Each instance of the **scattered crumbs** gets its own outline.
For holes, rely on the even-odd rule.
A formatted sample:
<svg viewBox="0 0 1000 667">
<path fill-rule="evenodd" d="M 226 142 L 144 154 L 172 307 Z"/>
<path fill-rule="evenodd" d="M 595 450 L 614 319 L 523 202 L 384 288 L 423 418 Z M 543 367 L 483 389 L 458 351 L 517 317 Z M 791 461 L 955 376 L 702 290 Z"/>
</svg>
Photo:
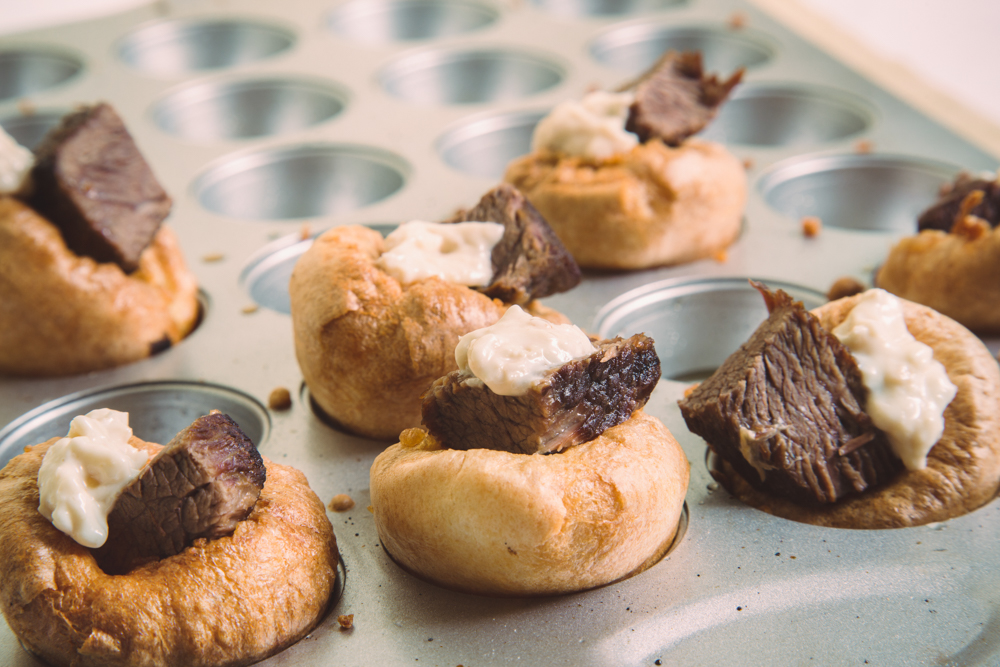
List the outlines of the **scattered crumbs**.
<svg viewBox="0 0 1000 667">
<path fill-rule="evenodd" d="M 431 637 L 427 639 L 428 642 L 432 642 L 433 641 L 433 637 Z"/>
<path fill-rule="evenodd" d="M 831 301 L 846 297 L 855 295 L 865 291 L 866 287 L 862 282 L 851 276 L 844 276 L 836 280 L 829 289 L 826 295 L 827 299 Z"/>
<path fill-rule="evenodd" d="M 292 401 L 290 391 L 284 387 L 275 387 L 270 393 L 268 399 L 268 405 L 271 410 L 288 410 L 292 405 Z"/>
<path fill-rule="evenodd" d="M 712 482 L 707 485 L 707 489 L 710 493 L 715 491 L 719 489 L 719 484 L 716 482 Z"/>
<path fill-rule="evenodd" d="M 353 628 L 353 622 L 354 614 L 349 614 L 345 615 L 340 615 L 337 617 L 337 621 L 340 626 L 341 630 L 349 630 Z"/>
<path fill-rule="evenodd" d="M 727 262 L 728 256 L 728 251 L 725 249 L 720 249 L 715 252 L 712 257 L 716 262 L 723 263 Z"/>
<path fill-rule="evenodd" d="M 742 164 L 745 170 L 750 170 L 755 166 L 755 162 L 753 158 L 743 158 Z"/>
<path fill-rule="evenodd" d="M 696 383 L 691 385 L 684 390 L 684 397 L 687 398 L 696 390 L 700 383 Z"/>
<path fill-rule="evenodd" d="M 780 552 L 776 552 L 775 555 L 775 556 L 779 556 L 781 555 Z"/>
<path fill-rule="evenodd" d="M 33 116 L 37 110 L 35 103 L 29 99 L 25 98 L 22 98 L 17 101 L 16 107 L 19 113 L 23 116 Z"/>
<path fill-rule="evenodd" d="M 917 541 L 916 543 L 917 545 L 921 545 L 922 543 L 922 541 Z"/>
<path fill-rule="evenodd" d="M 311 236 L 311 226 L 307 223 L 303 223 L 300 229 L 299 236 L 302 241 L 308 240 Z"/>
<path fill-rule="evenodd" d="M 792 555 L 788 557 L 791 559 L 796 559 L 796 556 Z"/>
<path fill-rule="evenodd" d="M 854 144 L 854 152 L 861 154 L 868 154 L 872 152 L 874 146 L 872 141 L 867 139 L 859 139 Z"/>
<path fill-rule="evenodd" d="M 662 665 L 662 663 L 661 659 L 657 659 L 654 661 L 654 665 Z"/>
<path fill-rule="evenodd" d="M 252 314 L 258 311 L 259 306 L 255 304 L 245 306 L 240 310 L 244 314 Z"/>
<path fill-rule="evenodd" d="M 218 262 L 224 259 L 225 257 L 224 253 L 218 252 L 206 254 L 202 256 L 202 261 L 206 263 L 213 263 Z"/>
<path fill-rule="evenodd" d="M 738 611 L 742 611 L 743 607 L 741 606 L 737 606 L 736 610 Z"/>
<path fill-rule="evenodd" d="M 347 494 L 342 493 L 334 496 L 329 502 L 328 506 L 331 511 L 338 512 L 342 512 L 347 511 L 355 507 L 355 501 Z"/>
<path fill-rule="evenodd" d="M 819 235 L 822 229 L 822 222 L 820 218 L 816 216 L 804 216 L 801 220 L 801 226 L 803 235 L 807 238 L 813 238 Z"/>
<path fill-rule="evenodd" d="M 727 26 L 733 30 L 739 30 L 745 28 L 748 22 L 748 18 L 745 13 L 737 11 L 732 13 L 727 20 Z"/>
</svg>

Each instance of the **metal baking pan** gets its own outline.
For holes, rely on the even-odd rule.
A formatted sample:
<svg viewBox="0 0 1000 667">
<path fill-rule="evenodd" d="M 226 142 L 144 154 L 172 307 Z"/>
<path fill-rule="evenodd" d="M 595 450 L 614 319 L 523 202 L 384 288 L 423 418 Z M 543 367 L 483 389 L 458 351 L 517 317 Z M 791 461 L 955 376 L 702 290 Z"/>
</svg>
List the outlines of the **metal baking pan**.
<svg viewBox="0 0 1000 667">
<path fill-rule="evenodd" d="M 995 170 L 996 160 L 804 41 L 750 5 L 738 0 L 518 0 L 328 0 L 244 1 L 237 3 L 161 3 L 98 20 L 0 39 L 0 124 L 29 145 L 74 104 L 104 99 L 116 106 L 175 203 L 170 220 L 202 288 L 203 322 L 187 340 L 151 359 L 113 370 L 61 379 L 0 379 L 0 465 L 29 445 L 65 432 L 70 416 L 96 405 L 126 406 L 138 436 L 163 442 L 198 414 L 217 407 L 235 415 L 269 458 L 301 468 L 323 501 L 347 492 L 358 504 L 346 514 L 330 513 L 346 570 L 343 592 L 326 621 L 307 638 L 269 660 L 267 665 L 708 664 L 777 665 L 983 665 L 1000 663 L 1000 507 L 997 501 L 948 523 L 890 531 L 829 530 L 778 519 L 740 504 L 711 481 L 704 442 L 687 431 L 675 403 L 689 382 L 707 373 L 741 342 L 765 315 L 746 277 L 790 285 L 808 303 L 818 302 L 834 279 L 850 274 L 866 282 L 895 239 L 914 232 L 915 216 L 958 169 Z M 458 207 L 471 205 L 499 179 L 508 160 L 526 151 L 532 126 L 548 108 L 593 86 L 612 87 L 645 68 L 666 47 L 701 49 L 714 70 L 748 66 L 745 82 L 707 133 L 747 161 L 751 187 L 742 235 L 725 259 L 631 273 L 588 273 L 577 290 L 546 300 L 586 329 L 610 335 L 644 329 L 656 339 L 666 372 L 647 409 L 668 424 L 692 462 L 687 529 L 667 558 L 639 576 L 589 592 L 542 599 L 495 599 L 451 593 L 403 573 L 381 549 L 368 507 L 368 466 L 386 444 L 344 434 L 314 414 L 294 358 L 286 278 L 311 237 L 332 225 L 371 224 L 382 230 L 409 219 L 442 219 Z M 4 625 L 0 630 L 0 664 L 37 665 Z M 271 389 L 292 389 L 294 407 L 281 413 L 264 407 Z M 801 234 L 800 216 L 819 215 L 825 226 L 816 239 Z M 340 631 L 336 615 L 354 614 L 354 630 Z M 735 12 L 747 20 L 739 30 L 727 21 Z"/>
</svg>

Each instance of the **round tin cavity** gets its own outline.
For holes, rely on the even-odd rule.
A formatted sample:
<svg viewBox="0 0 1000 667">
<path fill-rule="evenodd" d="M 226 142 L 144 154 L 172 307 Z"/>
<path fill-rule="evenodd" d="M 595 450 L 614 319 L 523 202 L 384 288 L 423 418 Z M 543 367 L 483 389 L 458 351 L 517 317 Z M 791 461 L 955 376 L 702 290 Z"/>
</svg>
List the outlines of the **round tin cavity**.
<svg viewBox="0 0 1000 667">
<path fill-rule="evenodd" d="M 433 50 L 399 58 L 385 67 L 379 75 L 379 82 L 389 94 L 407 101 L 425 105 L 448 104 L 466 104 L 515 100 L 552 88 L 561 82 L 565 75 L 563 67 L 547 57 L 497 48 L 458 50 Z"/>
<path fill-rule="evenodd" d="M 270 432 L 270 420 L 266 408 L 252 397 L 224 386 L 196 382 L 162 381 L 136 384 L 79 392 L 46 403 L 17 418 L 0 431 L 0 469 L 28 446 L 41 443 L 58 436 L 65 436 L 74 417 L 99 408 L 109 408 L 129 413 L 129 423 L 135 436 L 147 441 L 165 445 L 180 431 L 211 410 L 217 409 L 230 416 L 259 448 Z"/>
<path fill-rule="evenodd" d="M 21 145 L 29 149 L 34 149 L 48 133 L 52 129 L 58 125 L 66 111 L 37 111 L 29 115 L 18 114 L 0 119 L 0 126 Z"/>
<path fill-rule="evenodd" d="M 0 101 L 23 97 L 51 89 L 77 76 L 83 70 L 83 63 L 79 58 L 62 52 L 40 48 L 26 48 L 0 51 Z"/>
<path fill-rule="evenodd" d="M 611 301 L 598 314 L 594 325 L 602 337 L 626 336 L 642 332 L 654 339 L 664 378 L 680 382 L 696 382 L 706 379 L 734 352 L 743 344 L 769 315 L 764 300 L 745 278 L 709 278 L 705 279 L 673 279 L 652 283 L 628 292 Z M 808 288 L 773 280 L 761 280 L 772 289 L 782 289 L 810 309 L 826 303 L 826 295 Z"/>
<path fill-rule="evenodd" d="M 200 83 L 185 87 L 160 100 L 152 109 L 153 121 L 168 134 L 191 140 L 207 142 L 222 139 L 241 139 L 281 134 L 311 127 L 334 117 L 343 111 L 347 96 L 345 91 L 333 86 L 303 79 L 269 77 L 240 80 Z"/>
<path fill-rule="evenodd" d="M 258 61 L 278 54 L 290 48 L 295 42 L 295 35 L 287 29 L 254 21 L 225 19 L 211 20 L 184 19 L 163 21 L 141 28 L 124 37 L 118 44 L 117 55 L 127 65 L 156 75 L 179 75 L 189 72 L 225 68 Z"/>
<path fill-rule="evenodd" d="M 338 7 L 328 15 L 327 24 L 331 31 L 343 37 L 362 42 L 376 44 L 440 38 L 467 33 L 489 26 L 498 19 L 499 14 L 494 8 L 476 3 L 452 0 L 354 0 Z"/>
<path fill-rule="evenodd" d="M 958 169 L 943 163 L 902 156 L 853 154 L 789 160 L 778 164 L 760 179 L 759 188 L 764 198 L 772 208 L 797 220 L 804 216 L 816 216 L 827 226 L 860 230 L 915 233 L 917 215 L 937 199 L 940 185 L 951 181 Z"/>
<path fill-rule="evenodd" d="M 284 237 L 264 247 L 250 258 L 240 274 L 240 281 L 254 302 L 263 307 L 285 314 L 290 314 L 289 281 L 296 262 L 313 243 L 315 236 L 304 240 L 297 234 Z M 377 231 L 384 237 L 398 226 L 394 224 L 368 224 L 367 226 Z"/>
<path fill-rule="evenodd" d="M 598 62 L 633 75 L 639 74 L 651 67 L 664 52 L 670 49 L 678 51 L 701 51 L 706 71 L 720 73 L 726 76 L 740 67 L 750 68 L 764 64 L 773 57 L 775 49 L 765 37 L 744 29 L 738 32 L 722 27 L 694 26 L 680 27 L 673 25 L 643 23 L 612 29 L 597 37 L 589 47 L 590 54 Z"/>
<path fill-rule="evenodd" d="M 231 158 L 202 174 L 194 183 L 194 192 L 201 205 L 209 211 L 226 216 L 258 220 L 283 220 L 337 214 L 357 209 L 385 199 L 403 187 L 409 167 L 403 159 L 389 152 L 374 148 L 347 144 L 309 144 L 289 148 L 258 151 Z"/>
<path fill-rule="evenodd" d="M 860 133 L 869 127 L 873 116 L 861 101 L 831 89 L 793 85 L 759 85 L 750 87 L 740 87 L 734 96 L 721 107 L 719 113 L 702 134 L 704 138 L 725 143 L 755 146 L 792 146 L 814 144 L 837 140 Z"/>
<path fill-rule="evenodd" d="M 436 149 L 446 164 L 455 169 L 473 176 L 500 180 L 504 174 L 508 163 L 515 158 L 531 152 L 531 141 L 535 126 L 549 112 L 545 111 L 518 111 L 463 122 L 449 130 L 436 141 Z"/>
<path fill-rule="evenodd" d="M 674 7 L 684 4 L 687 0 L 529 0 L 533 4 L 546 11 L 556 14 L 568 16 L 610 16 L 648 12 Z"/>
</svg>

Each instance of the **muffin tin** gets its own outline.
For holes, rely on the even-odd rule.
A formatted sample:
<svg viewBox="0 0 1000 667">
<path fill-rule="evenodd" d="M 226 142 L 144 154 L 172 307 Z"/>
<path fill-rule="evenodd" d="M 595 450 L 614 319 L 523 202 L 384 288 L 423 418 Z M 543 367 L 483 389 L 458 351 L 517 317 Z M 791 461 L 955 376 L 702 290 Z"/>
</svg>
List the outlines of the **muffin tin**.
<svg viewBox="0 0 1000 667">
<path fill-rule="evenodd" d="M 103 405 L 128 409 L 137 436 L 164 442 L 197 415 L 217 407 L 232 414 L 269 458 L 301 468 L 323 501 L 346 492 L 358 503 L 351 512 L 330 513 L 345 568 L 341 594 L 326 620 L 309 637 L 267 661 L 268 665 L 702 664 L 951 665 L 1000 662 L 1000 503 L 944 523 L 889 532 L 823 529 L 778 519 L 742 505 L 711 481 L 704 442 L 687 431 L 675 403 L 689 383 L 711 371 L 765 317 L 762 303 L 746 282 L 748 276 L 783 285 L 813 306 L 837 277 L 851 275 L 866 282 L 894 240 L 915 230 L 915 216 L 958 169 L 994 170 L 997 160 L 829 57 L 747 3 L 736 0 L 375 0 L 271 2 L 248 0 L 240 3 L 159 3 L 101 20 L 13 36 L 0 41 L 0 125 L 30 146 L 74 104 L 104 99 L 115 104 L 175 204 L 170 220 L 202 288 L 203 319 L 190 338 L 153 358 L 114 370 L 55 379 L 0 379 L 0 466 L 30 444 L 64 433 L 72 415 Z M 578 289 L 545 300 L 583 327 L 607 335 L 649 331 L 664 361 L 664 375 L 647 408 L 673 431 L 692 463 L 686 530 L 668 557 L 644 574 L 595 590 L 556 598 L 494 599 L 449 592 L 403 573 L 381 548 L 368 507 L 368 466 L 386 444 L 342 433 L 314 412 L 294 357 L 286 287 L 292 266 L 318 232 L 335 225 L 368 224 L 385 233 L 405 219 L 443 219 L 459 206 L 470 206 L 499 180 L 509 159 L 528 151 L 532 126 L 553 105 L 595 86 L 613 88 L 648 66 L 666 48 L 700 48 L 713 70 L 747 66 L 746 80 L 706 134 L 747 161 L 750 189 L 743 232 L 725 259 L 632 273 L 588 273 Z M 5 626 L 0 629 L 0 664 L 36 665 Z M 285 412 L 263 407 L 275 387 L 291 389 L 294 406 Z M 817 215 L 825 224 L 818 238 L 805 238 L 799 222 L 803 215 Z M 354 630 L 339 630 L 338 614 L 354 614 Z M 728 19 L 738 12 L 747 25 L 736 30 Z"/>
</svg>

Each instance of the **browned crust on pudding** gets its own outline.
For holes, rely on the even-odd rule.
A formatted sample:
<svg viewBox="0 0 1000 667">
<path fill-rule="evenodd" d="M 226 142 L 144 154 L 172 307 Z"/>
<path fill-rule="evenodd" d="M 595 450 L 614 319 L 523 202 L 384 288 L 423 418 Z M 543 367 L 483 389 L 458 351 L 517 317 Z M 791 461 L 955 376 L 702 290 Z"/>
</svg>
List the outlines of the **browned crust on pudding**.
<svg viewBox="0 0 1000 667">
<path fill-rule="evenodd" d="M 1000 489 L 1000 369 L 981 341 L 958 323 L 926 307 L 903 300 L 904 314 L 908 330 L 915 338 L 931 347 L 935 358 L 945 366 L 950 379 L 958 388 L 957 395 L 945 411 L 945 427 L 942 437 L 929 453 L 925 470 L 905 470 L 887 485 L 827 507 L 804 506 L 766 494 L 752 487 L 730 468 L 724 465 L 721 480 L 728 490 L 747 504 L 781 517 L 811 524 L 843 528 L 873 529 L 915 526 L 948 519 L 970 512 L 993 499 Z M 860 295 L 825 304 L 814 310 L 824 328 L 831 330 L 841 323 L 859 299 Z"/>
<path fill-rule="evenodd" d="M 69 375 L 113 367 L 148 357 L 153 351 L 179 341 L 193 329 L 198 315 L 197 283 L 186 268 L 174 233 L 164 226 L 141 256 L 138 270 L 127 275 L 114 263 L 100 263 L 69 251 L 59 231 L 53 224 L 16 199 L 0 196 L 0 373 L 31 376 Z"/>
<path fill-rule="evenodd" d="M 639 410 L 630 419 L 586 443 L 552 455 L 528 455 L 482 449 L 463 450 L 441 449 L 424 431 L 415 429 L 402 434 L 404 444 L 394 444 L 377 457 L 371 469 L 371 499 L 377 530 L 385 548 L 404 569 L 441 586 L 470 593 L 501 596 L 549 595 L 583 590 L 610 583 L 653 565 L 669 546 L 677 530 L 691 468 L 680 446 L 660 421 Z"/>
<path fill-rule="evenodd" d="M 55 438 L 13 459 L 0 473 L 0 596 L 6 621 L 25 647 L 52 665 L 80 667 L 103 665 L 154 665 L 194 667 L 250 665 L 287 647 L 308 633 L 323 618 L 335 582 L 338 557 L 335 538 L 322 504 L 299 471 L 264 460 L 268 477 L 255 508 L 232 535 L 209 541 L 199 540 L 179 554 L 140 567 L 125 575 L 104 575 L 90 551 L 55 528 L 38 511 L 37 474 L 44 454 Z M 160 448 L 132 437 L 132 445 L 154 452 Z"/>
<path fill-rule="evenodd" d="M 404 285 L 374 264 L 385 248 L 381 234 L 360 225 L 334 228 L 321 235 L 295 265 L 290 282 L 291 311 L 297 360 L 313 399 L 326 412 L 349 430 L 371 438 L 393 439 L 403 430 L 421 424 L 421 394 L 439 377 L 457 368 L 453 353 L 461 335 L 497 322 L 509 305 L 467 287 L 432 278 Z M 525 308 L 529 313 L 560 323 L 568 321 L 563 316 L 532 301 Z"/>
<path fill-rule="evenodd" d="M 542 154 L 529 154 L 510 163 L 503 179 L 518 188 L 540 212 L 582 268 L 635 269 L 688 262 L 713 256 L 733 243 L 738 236 L 747 192 L 746 172 L 741 162 L 720 144 L 690 139 L 677 148 L 669 148 L 657 139 L 637 146 L 628 153 L 600 162 Z"/>
<path fill-rule="evenodd" d="M 1000 227 L 974 239 L 959 234 L 930 230 L 903 239 L 892 248 L 876 279 L 877 285 L 903 298 L 926 305 L 979 333 L 1000 333 L 1000 283 L 997 279 L 997 268 L 1000 264 Z"/>
</svg>

